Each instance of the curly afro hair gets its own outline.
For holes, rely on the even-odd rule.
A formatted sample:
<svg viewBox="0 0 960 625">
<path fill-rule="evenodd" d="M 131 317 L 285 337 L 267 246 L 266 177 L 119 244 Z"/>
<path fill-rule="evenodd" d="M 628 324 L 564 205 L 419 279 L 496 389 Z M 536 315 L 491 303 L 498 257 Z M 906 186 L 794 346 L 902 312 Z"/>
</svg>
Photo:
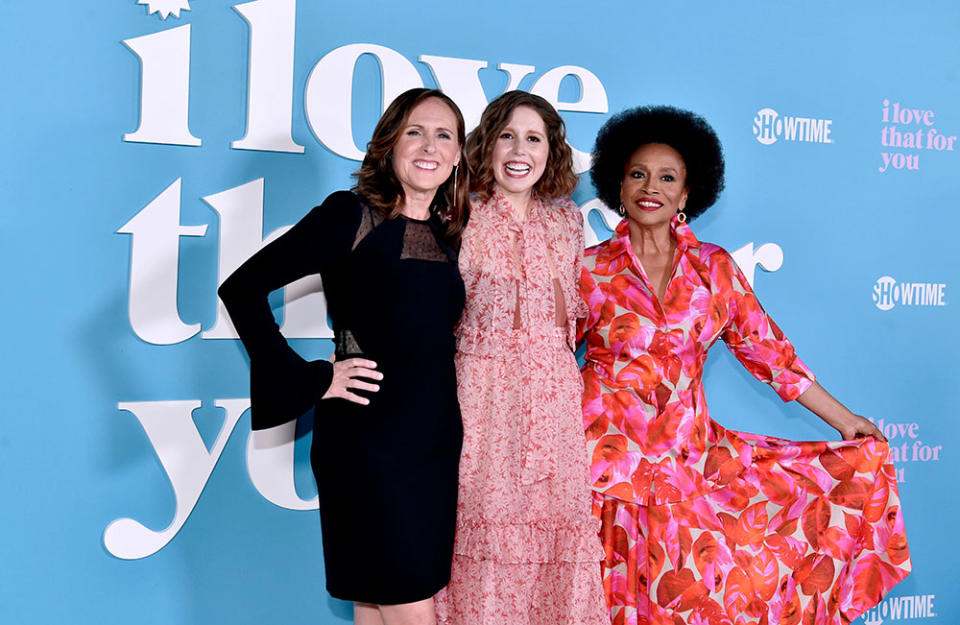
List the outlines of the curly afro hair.
<svg viewBox="0 0 960 625">
<path fill-rule="evenodd" d="M 703 118 L 689 111 L 667 106 L 642 106 L 620 112 L 605 123 L 598 133 L 592 159 L 591 179 L 601 200 L 608 206 L 615 209 L 620 205 L 620 191 L 627 161 L 638 148 L 648 143 L 662 143 L 670 146 L 681 155 L 687 170 L 688 197 L 684 211 L 691 221 L 715 203 L 724 186 L 724 162 L 721 144 L 715 132 Z"/>
</svg>

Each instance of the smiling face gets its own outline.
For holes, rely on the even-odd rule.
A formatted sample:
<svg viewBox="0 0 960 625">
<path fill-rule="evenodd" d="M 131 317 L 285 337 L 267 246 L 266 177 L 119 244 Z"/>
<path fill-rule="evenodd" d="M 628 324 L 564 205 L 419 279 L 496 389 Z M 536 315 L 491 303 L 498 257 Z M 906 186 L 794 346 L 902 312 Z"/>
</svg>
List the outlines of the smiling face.
<svg viewBox="0 0 960 625">
<path fill-rule="evenodd" d="M 621 187 L 620 198 L 627 212 L 629 219 L 645 226 L 654 226 L 668 223 L 675 213 L 686 205 L 688 194 L 686 183 L 686 167 L 680 154 L 673 148 L 668 145 L 659 143 L 642 144 L 627 160 Z"/>
<path fill-rule="evenodd" d="M 550 149 L 546 125 L 540 115 L 532 107 L 520 105 L 513 110 L 506 124 L 495 140 L 492 155 L 492 168 L 494 179 L 494 189 L 506 197 L 522 195 L 529 196 L 531 190 L 543 174 L 548 160 Z"/>
<path fill-rule="evenodd" d="M 453 166 L 460 163 L 460 145 L 457 139 L 457 120 L 453 111 L 440 99 L 430 97 L 412 109 L 397 142 L 392 149 L 392 163 L 394 172 L 407 198 L 419 195 L 433 194 L 450 176 Z"/>
</svg>

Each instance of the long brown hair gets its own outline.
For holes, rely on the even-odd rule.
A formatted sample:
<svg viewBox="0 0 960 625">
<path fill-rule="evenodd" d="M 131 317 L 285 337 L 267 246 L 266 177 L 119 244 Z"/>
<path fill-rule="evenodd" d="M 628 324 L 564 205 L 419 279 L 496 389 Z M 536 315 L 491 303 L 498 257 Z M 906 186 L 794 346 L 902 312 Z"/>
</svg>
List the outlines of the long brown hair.
<svg viewBox="0 0 960 625">
<path fill-rule="evenodd" d="M 495 180 L 492 167 L 492 156 L 495 143 L 508 122 L 513 111 L 520 106 L 527 106 L 536 111 L 543 120 L 547 129 L 549 148 L 548 160 L 543 174 L 533 187 L 542 198 L 549 199 L 570 195 L 576 187 L 578 179 L 573 170 L 572 152 L 565 139 L 566 133 L 564 122 L 552 105 L 542 97 L 526 92 L 517 90 L 504 93 L 489 104 L 483 112 L 479 125 L 468 136 L 465 149 L 472 190 L 482 201 L 486 201 L 492 193 Z"/>
<path fill-rule="evenodd" d="M 353 174 L 356 179 L 354 190 L 388 219 L 397 218 L 404 200 L 403 188 L 394 171 L 392 159 L 393 149 L 400 139 L 410 114 L 417 105 L 431 98 L 437 98 L 449 107 L 455 116 L 457 137 L 461 153 L 461 165 L 465 162 L 463 151 L 465 143 L 465 125 L 461 111 L 449 97 L 437 89 L 413 88 L 397 96 L 386 109 L 378 122 L 359 170 Z M 431 205 L 431 211 L 439 214 L 444 221 L 446 237 L 456 240 L 465 228 L 469 207 L 469 188 L 467 166 L 456 167 L 450 177 L 439 187 Z"/>
</svg>

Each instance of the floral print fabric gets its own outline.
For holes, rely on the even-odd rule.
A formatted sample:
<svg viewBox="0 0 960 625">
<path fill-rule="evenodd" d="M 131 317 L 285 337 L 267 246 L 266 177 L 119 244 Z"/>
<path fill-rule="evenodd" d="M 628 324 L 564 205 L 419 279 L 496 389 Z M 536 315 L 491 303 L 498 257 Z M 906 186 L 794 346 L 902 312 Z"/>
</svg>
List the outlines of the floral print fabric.
<svg viewBox="0 0 960 625">
<path fill-rule="evenodd" d="M 458 330 L 457 374 L 464 435 L 459 477 L 457 528 L 451 583 L 436 596 L 437 615 L 444 625 L 608 625 L 599 570 L 603 554 L 598 535 L 599 523 L 591 513 L 588 459 L 585 454 L 580 407 L 583 385 L 572 350 L 576 317 L 586 312 L 579 298 L 578 286 L 583 243 L 580 211 L 571 200 L 534 201 L 526 222 L 517 222 L 506 199 L 496 194 L 486 202 L 475 201 L 460 253 L 460 267 L 467 291 L 467 302 Z"/>
<path fill-rule="evenodd" d="M 887 445 L 871 438 L 854 441 L 801 443 L 727 430 L 709 418 L 700 380 L 708 349 L 720 338 L 756 378 L 769 384 L 785 401 L 797 398 L 815 379 L 774 322 L 767 316 L 729 254 L 718 246 L 699 242 L 687 225 L 674 220 L 671 226 L 677 245 L 675 264 L 662 301 L 657 297 L 631 247 L 626 220 L 619 225 L 612 239 L 588 250 L 581 273 L 581 294 L 590 311 L 578 328 L 587 343 L 583 412 L 591 463 L 594 511 L 602 520 L 604 590 L 615 625 L 643 623 L 798 623 L 821 624 L 848 623 L 878 602 L 884 593 L 911 570 L 894 472 Z"/>
</svg>

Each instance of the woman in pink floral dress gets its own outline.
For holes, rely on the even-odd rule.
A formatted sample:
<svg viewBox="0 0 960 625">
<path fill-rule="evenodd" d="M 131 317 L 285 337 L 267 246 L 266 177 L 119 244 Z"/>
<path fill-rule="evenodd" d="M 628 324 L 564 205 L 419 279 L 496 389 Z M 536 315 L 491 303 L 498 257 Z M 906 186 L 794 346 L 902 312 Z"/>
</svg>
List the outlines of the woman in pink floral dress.
<svg viewBox="0 0 960 625">
<path fill-rule="evenodd" d="M 459 476 L 457 531 L 451 581 L 436 599 L 441 623 L 452 625 L 608 625 L 598 570 L 603 554 L 597 534 L 599 524 L 591 512 L 588 473 L 580 411 L 582 383 L 573 352 L 576 318 L 584 312 L 577 288 L 583 249 L 582 220 L 578 207 L 568 197 L 577 184 L 562 119 L 547 101 L 529 93 L 514 91 L 500 96 L 487 107 L 477 128 L 468 138 L 466 157 L 475 194 L 458 261 L 468 294 L 458 333 L 457 375 L 464 434 Z"/>
<path fill-rule="evenodd" d="M 625 217 L 610 240 L 588 250 L 582 270 L 581 293 L 590 311 L 581 328 L 587 343 L 583 413 L 591 459 L 595 512 L 601 517 L 605 554 L 603 582 L 613 624 L 847 624 L 878 602 L 911 569 L 895 476 L 884 437 L 872 423 L 848 410 L 824 390 L 762 307 L 728 253 L 718 246 L 698 241 L 686 223 L 714 203 L 723 185 L 723 160 L 719 140 L 704 120 L 688 112 L 666 107 L 635 108 L 611 119 L 598 134 L 592 177 L 601 199 Z M 700 378 L 708 350 L 720 338 L 755 377 L 769 384 L 784 401 L 796 399 L 839 431 L 845 441 L 799 443 L 727 430 L 709 418 Z"/>
</svg>

